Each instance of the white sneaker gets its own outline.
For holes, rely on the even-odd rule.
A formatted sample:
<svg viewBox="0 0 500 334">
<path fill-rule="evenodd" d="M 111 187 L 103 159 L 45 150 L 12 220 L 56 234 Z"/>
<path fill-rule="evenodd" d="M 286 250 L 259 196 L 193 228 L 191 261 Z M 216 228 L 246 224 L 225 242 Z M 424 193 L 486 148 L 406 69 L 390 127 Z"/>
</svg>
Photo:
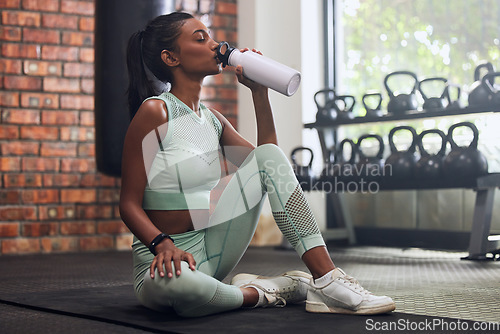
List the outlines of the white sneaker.
<svg viewBox="0 0 500 334">
<path fill-rule="evenodd" d="M 320 286 L 316 285 L 312 279 L 311 282 L 312 289 L 308 291 L 306 303 L 306 311 L 317 313 L 335 313 L 350 314 L 367 315 L 391 312 L 395 309 L 395 303 L 390 297 L 384 296 L 376 296 L 365 289 L 354 278 L 347 275 L 340 268 L 336 268 L 332 273 L 332 278 L 327 283 Z"/>
<path fill-rule="evenodd" d="M 256 306 L 269 307 L 273 306 L 278 307 L 282 307 L 289 303 L 296 303 L 305 302 L 312 278 L 310 274 L 300 271 L 288 271 L 279 276 L 271 277 L 260 276 L 251 274 L 239 274 L 233 277 L 230 284 L 242 288 L 249 287 L 253 287 L 263 292 L 265 299 L 263 306 L 258 304 Z"/>
</svg>

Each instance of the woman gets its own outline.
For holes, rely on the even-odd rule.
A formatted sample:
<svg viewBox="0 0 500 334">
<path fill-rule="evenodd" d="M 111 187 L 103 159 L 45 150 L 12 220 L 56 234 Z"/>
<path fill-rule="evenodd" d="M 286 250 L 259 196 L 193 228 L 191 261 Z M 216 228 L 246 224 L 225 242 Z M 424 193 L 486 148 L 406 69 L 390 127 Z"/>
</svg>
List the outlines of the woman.
<svg viewBox="0 0 500 334">
<path fill-rule="evenodd" d="M 257 148 L 241 136 L 219 112 L 206 108 L 200 101 L 200 93 L 204 77 L 221 73 L 221 66 L 216 56 L 217 43 L 212 39 L 203 23 L 186 13 L 174 13 L 154 18 L 144 30 L 136 33 L 130 39 L 128 48 L 129 86 L 129 101 L 132 119 L 124 142 L 120 204 L 120 215 L 133 234 L 134 288 L 139 301 L 147 307 L 160 311 L 172 309 L 181 316 L 196 317 L 244 307 L 283 306 L 290 303 L 307 301 L 306 310 L 310 312 L 372 314 L 392 311 L 395 307 L 391 298 L 373 296 L 333 264 L 312 214 L 286 157 L 277 145 L 277 138 L 267 88 L 245 78 L 240 67 L 236 67 L 236 77 L 252 91 L 258 130 Z M 246 274 L 234 276 L 231 286 L 220 282 L 237 264 L 249 244 L 256 227 L 261 207 L 267 194 L 278 226 L 305 263 L 312 275 L 298 271 L 291 271 L 277 277 L 267 278 Z M 212 214 L 209 210 L 210 191 L 227 170 L 221 168 L 228 161 L 239 167 L 227 185 Z M 170 83 L 170 91 L 166 92 L 154 82 Z M 223 153 L 224 164 L 219 164 L 219 151 Z"/>
</svg>

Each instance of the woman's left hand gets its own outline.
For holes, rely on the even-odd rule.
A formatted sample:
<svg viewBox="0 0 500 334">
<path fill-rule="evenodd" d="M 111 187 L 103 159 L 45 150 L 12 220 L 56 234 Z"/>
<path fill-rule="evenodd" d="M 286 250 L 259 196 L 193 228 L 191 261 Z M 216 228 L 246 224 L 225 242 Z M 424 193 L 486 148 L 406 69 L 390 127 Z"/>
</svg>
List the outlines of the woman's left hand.
<svg viewBox="0 0 500 334">
<path fill-rule="evenodd" d="M 252 92 L 256 92 L 260 90 L 267 90 L 267 87 L 261 85 L 254 81 L 250 79 L 249 79 L 243 75 L 243 67 L 239 64 L 236 68 L 235 72 L 239 82 L 250 89 Z M 249 52 L 249 48 L 243 48 L 245 49 L 240 49 L 240 52 Z M 261 51 L 255 50 L 257 49 L 252 49 L 252 52 L 258 53 L 258 54 L 262 55 Z"/>
</svg>

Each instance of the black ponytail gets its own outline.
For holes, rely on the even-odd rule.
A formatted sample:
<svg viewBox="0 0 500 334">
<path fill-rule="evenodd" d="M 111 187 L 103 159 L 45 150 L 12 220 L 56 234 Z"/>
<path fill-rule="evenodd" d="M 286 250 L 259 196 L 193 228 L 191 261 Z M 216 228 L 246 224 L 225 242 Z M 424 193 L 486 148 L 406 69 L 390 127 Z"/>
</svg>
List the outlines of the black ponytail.
<svg viewBox="0 0 500 334">
<path fill-rule="evenodd" d="M 161 94 L 163 90 L 153 81 L 161 81 L 165 85 L 172 81 L 171 73 L 168 67 L 163 62 L 161 58 L 161 54 L 162 50 L 176 51 L 176 41 L 180 33 L 180 29 L 186 19 L 194 18 L 191 14 L 180 12 L 176 12 L 166 15 L 161 15 L 149 22 L 144 31 L 140 31 L 133 34 L 128 41 L 127 54 L 127 63 L 129 79 L 129 86 L 127 91 L 130 116 L 132 119 L 144 100 L 149 97 Z"/>
<path fill-rule="evenodd" d="M 137 32 L 132 35 L 129 40 L 127 50 L 127 63 L 129 79 L 128 98 L 130 117 L 132 119 L 144 99 L 156 94 L 152 85 L 146 74 L 141 53 L 141 44 L 143 32 Z"/>
</svg>

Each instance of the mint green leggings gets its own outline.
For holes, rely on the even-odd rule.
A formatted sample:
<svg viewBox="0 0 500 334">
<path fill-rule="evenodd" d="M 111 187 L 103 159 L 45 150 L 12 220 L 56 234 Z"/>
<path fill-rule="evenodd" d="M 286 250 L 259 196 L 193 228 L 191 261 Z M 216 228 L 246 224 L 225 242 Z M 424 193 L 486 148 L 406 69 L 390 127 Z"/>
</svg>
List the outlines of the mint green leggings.
<svg viewBox="0 0 500 334">
<path fill-rule="evenodd" d="M 243 302 L 243 294 L 239 288 L 221 282 L 234 268 L 242 257 L 250 242 L 255 231 L 263 204 L 267 193 L 275 220 L 281 231 L 300 256 L 308 250 L 325 244 L 314 218 L 290 164 L 282 150 L 272 143 L 256 147 L 248 156 L 225 188 L 210 218 L 209 227 L 172 236 L 177 247 L 192 254 L 198 266 L 194 272 L 189 269 L 187 262 L 181 262 L 181 276 L 169 278 L 156 275 L 152 280 L 149 274 L 149 267 L 154 258 L 145 245 L 135 238 L 133 243 L 134 289 L 137 297 L 144 306 L 159 311 L 174 310 L 177 314 L 187 317 L 197 317 L 240 308 Z"/>
</svg>

